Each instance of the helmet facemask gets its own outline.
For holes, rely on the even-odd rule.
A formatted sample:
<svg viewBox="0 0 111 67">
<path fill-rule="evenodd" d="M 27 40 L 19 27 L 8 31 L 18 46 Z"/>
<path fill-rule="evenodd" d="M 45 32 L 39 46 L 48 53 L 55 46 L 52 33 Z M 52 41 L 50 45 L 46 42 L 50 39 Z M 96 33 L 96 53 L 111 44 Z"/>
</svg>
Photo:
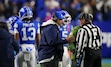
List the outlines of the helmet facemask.
<svg viewBox="0 0 111 67">
<path fill-rule="evenodd" d="M 63 17 L 66 19 L 63 19 L 63 25 L 67 25 L 67 24 L 71 23 L 71 17 L 72 16 L 68 15 Z"/>
</svg>

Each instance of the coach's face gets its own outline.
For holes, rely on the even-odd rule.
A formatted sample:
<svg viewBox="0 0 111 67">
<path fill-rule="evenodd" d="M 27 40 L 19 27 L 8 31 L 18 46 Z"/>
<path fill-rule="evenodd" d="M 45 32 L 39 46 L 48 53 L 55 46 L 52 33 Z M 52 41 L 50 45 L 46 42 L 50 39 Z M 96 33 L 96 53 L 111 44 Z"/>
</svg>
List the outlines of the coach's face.
<svg viewBox="0 0 111 67">
<path fill-rule="evenodd" d="M 63 24 L 63 20 L 61 19 L 57 19 L 57 23 L 59 26 Z"/>
</svg>

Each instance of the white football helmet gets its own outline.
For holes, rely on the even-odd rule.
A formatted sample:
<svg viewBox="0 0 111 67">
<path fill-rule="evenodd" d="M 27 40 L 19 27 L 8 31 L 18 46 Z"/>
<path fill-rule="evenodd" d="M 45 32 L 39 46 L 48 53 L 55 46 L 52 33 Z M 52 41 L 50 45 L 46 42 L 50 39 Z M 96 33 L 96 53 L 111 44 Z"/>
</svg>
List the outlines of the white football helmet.
<svg viewBox="0 0 111 67">
<path fill-rule="evenodd" d="M 31 8 L 27 6 L 25 6 L 21 8 L 19 12 L 19 18 L 22 20 L 26 18 L 30 19 L 31 18 L 33 17 L 33 12 Z"/>
<path fill-rule="evenodd" d="M 63 22 L 64 26 L 65 25 L 69 23 L 71 23 L 72 17 L 71 19 L 71 15 L 65 10 L 62 10 L 61 12 L 64 17 Z"/>
</svg>

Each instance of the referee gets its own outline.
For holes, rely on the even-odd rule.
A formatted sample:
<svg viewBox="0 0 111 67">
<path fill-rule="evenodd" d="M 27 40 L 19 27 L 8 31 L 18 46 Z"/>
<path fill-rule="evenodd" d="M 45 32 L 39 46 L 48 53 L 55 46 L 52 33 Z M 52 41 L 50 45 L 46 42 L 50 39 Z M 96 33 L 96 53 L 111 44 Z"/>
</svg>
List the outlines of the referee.
<svg viewBox="0 0 111 67">
<path fill-rule="evenodd" d="M 79 20 L 81 28 L 78 30 L 76 41 L 77 41 L 76 49 L 77 47 L 76 53 L 76 57 L 77 65 L 80 67 L 101 67 L 101 51 L 102 41 L 102 37 L 100 29 L 98 26 L 92 24 L 92 19 L 93 19 L 91 15 L 87 13 L 81 13 L 79 16 Z"/>
</svg>

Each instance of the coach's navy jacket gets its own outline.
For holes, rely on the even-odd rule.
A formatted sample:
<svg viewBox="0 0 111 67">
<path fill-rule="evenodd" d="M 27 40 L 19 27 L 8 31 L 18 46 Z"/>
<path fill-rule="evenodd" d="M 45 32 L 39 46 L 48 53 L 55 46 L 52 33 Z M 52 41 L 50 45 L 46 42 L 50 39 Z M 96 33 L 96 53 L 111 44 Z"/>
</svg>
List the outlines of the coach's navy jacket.
<svg viewBox="0 0 111 67">
<path fill-rule="evenodd" d="M 13 60 L 14 62 L 14 49 L 18 54 L 19 50 L 19 46 L 15 41 L 13 37 L 9 32 L 2 28 L 0 28 L 0 67 L 13 67 L 14 63 Z"/>
<path fill-rule="evenodd" d="M 41 34 L 40 45 L 38 47 L 38 51 L 39 59 L 40 63 L 48 62 L 54 59 L 61 59 L 63 54 L 63 44 L 67 43 L 67 41 L 66 40 L 62 40 L 60 37 L 58 26 L 54 21 L 50 20 L 48 20 L 48 21 L 43 23 L 41 26 Z"/>
</svg>

